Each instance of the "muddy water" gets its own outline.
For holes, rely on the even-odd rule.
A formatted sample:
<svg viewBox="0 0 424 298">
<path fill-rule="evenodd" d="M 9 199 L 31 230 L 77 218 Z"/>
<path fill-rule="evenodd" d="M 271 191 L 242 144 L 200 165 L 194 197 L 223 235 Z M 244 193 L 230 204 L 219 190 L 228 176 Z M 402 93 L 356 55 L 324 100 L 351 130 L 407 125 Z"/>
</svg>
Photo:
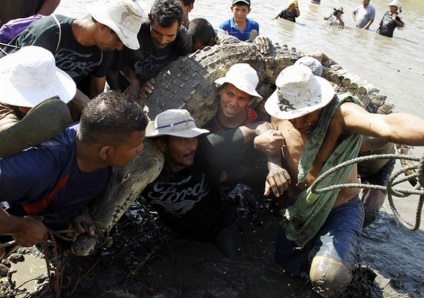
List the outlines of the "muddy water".
<svg viewBox="0 0 424 298">
<path fill-rule="evenodd" d="M 424 84 L 424 55 L 422 50 L 424 46 L 424 0 L 401 0 L 403 15 L 406 25 L 404 30 L 395 30 L 393 38 L 387 38 L 374 33 L 384 13 L 388 10 L 387 0 L 371 0 L 376 9 L 376 20 L 369 31 L 356 29 L 350 12 L 360 4 L 361 0 L 321 0 L 322 5 L 313 5 L 307 0 L 299 0 L 301 14 L 296 24 L 282 20 L 274 20 L 273 17 L 279 13 L 287 1 L 253 1 L 252 10 L 249 16 L 259 22 L 261 34 L 268 36 L 275 42 L 293 47 L 300 51 L 322 51 L 350 72 L 356 74 L 379 89 L 381 94 L 387 95 L 387 100 L 396 105 L 395 111 L 412 113 L 424 117 L 423 95 L 421 91 Z M 387 203 L 383 208 L 382 215 L 375 225 L 365 231 L 363 262 L 370 265 L 379 275 L 377 279 L 384 297 L 424 297 L 424 254 L 421 246 L 424 242 L 423 227 L 417 232 L 410 232 L 401 227 L 393 218 Z M 229 0 L 197 0 L 189 18 L 205 17 L 216 27 L 224 20 L 231 17 Z M 57 12 L 72 16 L 84 16 L 88 8 L 96 0 L 62 0 Z M 332 9 L 341 5 L 345 12 L 346 28 L 342 29 L 330 27 L 323 21 L 323 17 L 329 15 Z M 415 219 L 417 197 L 412 198 L 398 199 L 396 203 L 403 216 L 411 222 Z M 152 0 L 142 1 L 143 8 L 148 13 Z M 423 148 L 415 148 L 414 153 L 419 156 L 424 153 Z"/>
</svg>

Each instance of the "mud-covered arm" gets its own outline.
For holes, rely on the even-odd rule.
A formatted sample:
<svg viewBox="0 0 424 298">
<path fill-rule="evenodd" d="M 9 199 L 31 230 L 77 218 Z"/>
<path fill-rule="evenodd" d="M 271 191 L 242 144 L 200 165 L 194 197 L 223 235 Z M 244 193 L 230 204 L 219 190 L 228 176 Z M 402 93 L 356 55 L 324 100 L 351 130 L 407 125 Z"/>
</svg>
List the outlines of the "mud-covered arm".
<svg viewBox="0 0 424 298">
<path fill-rule="evenodd" d="M 133 100 L 137 100 L 139 97 L 140 87 L 140 83 L 134 71 L 129 65 L 125 64 L 122 66 L 122 70 L 124 75 L 128 81 L 129 82 L 129 86 L 127 88 L 124 92 L 124 94 Z"/>
</svg>

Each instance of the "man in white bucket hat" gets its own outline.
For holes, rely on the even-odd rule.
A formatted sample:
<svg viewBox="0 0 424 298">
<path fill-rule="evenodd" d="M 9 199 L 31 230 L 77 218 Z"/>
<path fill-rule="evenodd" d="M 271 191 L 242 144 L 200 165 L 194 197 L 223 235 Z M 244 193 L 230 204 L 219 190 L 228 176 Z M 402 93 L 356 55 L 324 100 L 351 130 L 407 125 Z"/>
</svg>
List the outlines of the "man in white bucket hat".
<svg viewBox="0 0 424 298">
<path fill-rule="evenodd" d="M 275 261 L 287 271 L 295 274 L 308 273 L 314 287 L 319 294 L 325 297 L 338 296 L 350 282 L 359 247 L 364 216 L 363 206 L 358 196 L 360 189 L 338 189 L 315 195 L 311 190 L 311 185 L 319 175 L 336 165 L 356 157 L 362 142 L 361 134 L 373 136 L 397 143 L 424 146 L 424 120 L 415 116 L 401 113 L 381 114 L 369 113 L 346 94 L 336 95 L 330 83 L 324 79 L 313 75 L 310 69 L 302 65 L 285 67 L 276 80 L 277 89 L 265 104 L 265 109 L 272 117 L 273 130 L 268 131 L 255 138 L 255 146 L 270 155 L 270 173 L 267 178 L 266 196 L 272 191 L 274 195 L 285 199 L 285 208 L 280 211 L 283 216 L 277 242 Z M 348 166 L 325 178 L 318 188 L 346 183 L 357 183 L 357 165 Z M 280 156 L 284 156 L 282 164 Z"/>
<path fill-rule="evenodd" d="M 135 0 L 104 0 L 95 2 L 89 9 L 91 17 L 78 19 L 61 15 L 53 15 L 44 17 L 34 22 L 1 50 L 0 57 L 1 57 L 18 49 L 30 45 L 37 45 L 45 48 L 54 54 L 57 66 L 72 77 L 81 91 L 89 97 L 92 98 L 104 91 L 106 80 L 106 74 L 110 67 L 113 56 L 113 51 L 122 49 L 123 45 L 133 49 L 138 49 L 140 45 L 137 39 L 137 34 L 140 28 L 142 21 L 146 19 L 144 12 Z"/>
<path fill-rule="evenodd" d="M 246 63 L 236 63 L 229 68 L 225 75 L 215 80 L 216 85 L 219 87 L 219 107 L 217 113 L 204 127 L 214 133 L 236 128 L 240 126 L 266 120 L 267 116 L 265 112 L 260 112 L 259 107 L 262 107 L 262 97 L 256 90 L 259 82 L 259 78 L 255 69 Z M 261 192 L 263 188 L 263 182 L 268 172 L 263 154 L 253 148 L 253 143 L 244 149 L 231 163 L 227 165 L 221 176 L 221 181 L 230 192 L 238 183 L 242 183 L 256 189 Z"/>
<path fill-rule="evenodd" d="M 218 134 L 207 134 L 208 130 L 197 128 L 194 120 L 186 109 L 171 109 L 157 115 L 154 121 L 149 122 L 146 132 L 146 137 L 153 139 L 160 151 L 164 154 L 165 160 L 164 167 L 158 178 L 149 184 L 141 195 L 156 209 L 162 220 L 174 230 L 186 238 L 202 242 L 214 242 L 225 256 L 232 259 L 240 258 L 241 243 L 236 210 L 234 206 L 224 203 L 225 199 L 222 194 L 219 178 L 221 172 L 225 165 L 233 159 L 243 147 L 257 135 L 257 128 L 270 123 L 261 122 L 244 126 Z"/>
<path fill-rule="evenodd" d="M 52 138 L 61 132 L 72 122 L 70 110 L 66 104 L 72 100 L 76 93 L 76 85 L 70 76 L 56 67 L 53 55 L 43 48 L 35 46 L 29 46 L 0 59 L 0 84 L 2 88 L 0 94 L 0 157 L 8 156 Z"/>
</svg>

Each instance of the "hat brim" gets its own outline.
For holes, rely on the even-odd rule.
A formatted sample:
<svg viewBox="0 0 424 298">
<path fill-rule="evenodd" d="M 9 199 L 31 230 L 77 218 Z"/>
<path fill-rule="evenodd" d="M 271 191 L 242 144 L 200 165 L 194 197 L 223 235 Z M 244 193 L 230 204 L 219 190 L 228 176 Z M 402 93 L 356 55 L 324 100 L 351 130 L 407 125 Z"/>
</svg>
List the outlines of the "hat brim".
<svg viewBox="0 0 424 298">
<path fill-rule="evenodd" d="M 73 99 L 76 93 L 76 85 L 72 78 L 66 73 L 56 67 L 56 79 L 48 84 L 47 87 L 39 88 L 23 88 L 14 86 L 10 81 L 8 72 L 0 72 L 0 80 L 1 84 L 0 101 L 2 103 L 20 107 L 33 107 L 47 99 L 57 96 L 64 102 L 66 103 Z M 3 67 L 1 60 L 6 58 L 0 59 L 0 69 L 4 68 Z"/>
<path fill-rule="evenodd" d="M 197 128 L 193 128 L 182 130 L 169 131 L 161 132 L 155 129 L 155 121 L 152 121 L 148 123 L 148 124 L 145 131 L 145 136 L 148 137 L 156 137 L 168 135 L 171 136 L 186 138 L 193 138 L 198 136 L 202 134 L 209 133 L 209 130 L 205 129 Z"/>
<path fill-rule="evenodd" d="M 250 87 L 246 88 L 247 87 L 242 86 L 236 82 L 230 80 L 229 81 L 227 77 L 223 77 L 216 79 L 214 82 L 219 85 L 221 86 L 226 83 L 229 83 L 233 85 L 240 90 L 252 96 L 253 97 L 260 99 L 264 99 L 262 97 L 254 88 Z"/>
<path fill-rule="evenodd" d="M 280 103 L 277 90 L 275 90 L 265 103 L 265 109 L 270 116 L 280 119 L 285 120 L 293 119 L 301 117 L 326 106 L 330 102 L 334 96 L 335 92 L 333 86 L 326 80 L 320 77 L 316 77 L 319 84 L 312 95 L 311 96 L 311 100 L 313 100 L 317 103 L 311 104 L 308 102 L 302 102 L 295 106 L 291 106 L 289 110 L 283 111 L 280 108 Z"/>
<path fill-rule="evenodd" d="M 130 49 L 135 50 L 139 49 L 140 45 L 137 37 L 137 33 L 131 31 L 121 26 L 118 27 L 115 22 L 112 21 L 107 11 L 108 10 L 102 10 L 97 7 L 92 7 L 90 11 L 90 15 L 98 22 L 107 26 L 115 32 L 118 36 L 123 44 Z"/>
</svg>

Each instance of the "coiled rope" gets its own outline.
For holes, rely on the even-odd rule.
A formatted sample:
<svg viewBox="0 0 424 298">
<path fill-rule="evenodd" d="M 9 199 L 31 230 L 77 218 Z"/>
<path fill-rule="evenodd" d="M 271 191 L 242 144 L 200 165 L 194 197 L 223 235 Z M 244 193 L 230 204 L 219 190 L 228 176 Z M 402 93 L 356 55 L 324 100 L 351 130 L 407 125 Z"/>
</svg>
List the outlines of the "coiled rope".
<svg viewBox="0 0 424 298">
<path fill-rule="evenodd" d="M 314 194 L 318 194 L 337 189 L 356 188 L 381 190 L 387 192 L 389 204 L 394 215 L 399 222 L 407 229 L 411 231 L 415 231 L 420 227 L 422 210 L 424 203 L 424 156 L 420 158 L 409 155 L 389 154 L 378 154 L 380 155 L 375 155 L 359 157 L 342 163 L 330 169 L 318 177 L 311 186 L 311 190 Z M 392 173 L 386 186 L 358 183 L 350 183 L 333 185 L 319 189 L 318 186 L 326 177 L 344 167 L 365 161 L 375 160 L 376 159 L 402 159 L 416 162 Z M 393 200 L 393 196 L 403 198 L 411 195 L 419 195 L 420 197 L 417 207 L 416 216 L 414 225 L 410 224 L 403 219 L 396 208 Z M 394 188 L 399 184 L 414 178 L 419 182 L 412 188 Z M 405 175 L 402 177 L 398 177 L 402 174 L 407 172 L 409 170 L 416 170 L 413 174 Z"/>
</svg>

